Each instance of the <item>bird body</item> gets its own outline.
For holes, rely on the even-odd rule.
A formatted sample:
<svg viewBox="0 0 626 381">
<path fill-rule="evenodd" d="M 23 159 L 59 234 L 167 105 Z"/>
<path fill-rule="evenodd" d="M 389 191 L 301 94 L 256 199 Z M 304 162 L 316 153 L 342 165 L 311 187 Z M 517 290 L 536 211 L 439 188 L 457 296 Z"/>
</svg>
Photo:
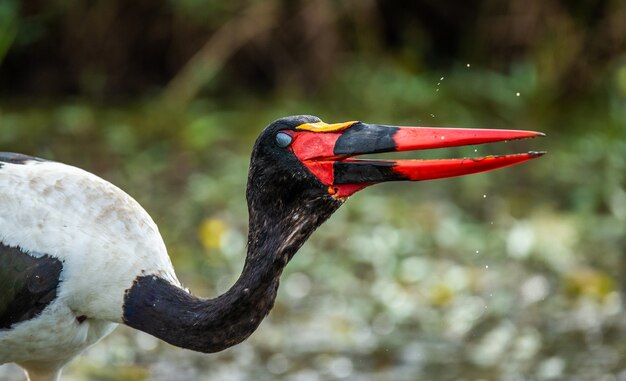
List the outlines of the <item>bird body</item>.
<svg viewBox="0 0 626 381">
<path fill-rule="evenodd" d="M 110 183 L 90 173 L 68 165 L 19 155 L 5 154 L 0 156 L 0 257 L 4 271 L 0 270 L 0 283 L 4 292 L 13 289 L 14 293 L 29 297 L 21 290 L 35 287 L 40 278 L 55 287 L 56 297 L 45 306 L 45 312 L 21 321 L 33 314 L 27 309 L 15 314 L 10 308 L 21 301 L 0 299 L 0 353 L 0 363 L 15 362 L 22 364 L 47 363 L 39 366 L 57 368 L 113 330 L 118 323 L 122 323 L 122 309 L 125 292 L 139 275 L 157 275 L 175 285 L 179 284 L 157 227 L 146 211 L 131 197 Z M 35 275 L 16 272 L 12 277 L 7 271 L 11 263 L 12 268 L 25 267 L 24 262 L 29 259 L 34 263 L 54 260 L 61 268 L 60 273 L 41 267 Z"/>
<path fill-rule="evenodd" d="M 176 276 L 157 226 L 144 209 L 130 196 L 107 181 L 75 167 L 19 154 L 0 153 L 0 363 L 15 362 L 23 367 L 31 381 L 56 381 L 65 363 L 113 330 L 117 324 L 126 324 L 177 346 L 203 352 L 216 352 L 237 344 L 250 336 L 274 305 L 281 272 L 312 232 L 332 215 L 351 194 L 381 181 L 424 180 L 481 172 L 522 162 L 542 155 L 536 152 L 471 159 L 413 160 L 359 160 L 354 155 L 453 146 L 538 136 L 542 134 L 528 131 L 413 128 L 373 125 L 357 122 L 327 124 L 312 116 L 294 116 L 277 120 L 268 126 L 257 139 L 251 157 L 246 194 L 249 212 L 249 227 L 246 258 L 240 277 L 228 291 L 212 299 L 198 298 L 182 288 Z"/>
</svg>

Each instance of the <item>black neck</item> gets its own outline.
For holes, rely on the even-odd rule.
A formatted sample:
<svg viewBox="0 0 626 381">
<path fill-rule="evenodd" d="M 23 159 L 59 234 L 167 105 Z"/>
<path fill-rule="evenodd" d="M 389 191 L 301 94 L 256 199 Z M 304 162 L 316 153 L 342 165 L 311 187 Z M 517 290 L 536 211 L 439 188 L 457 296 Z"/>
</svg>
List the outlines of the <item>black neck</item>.
<svg viewBox="0 0 626 381">
<path fill-rule="evenodd" d="M 243 270 L 237 282 L 225 293 L 213 299 L 203 299 L 196 297 L 156 276 L 141 276 L 126 293 L 124 308 L 124 321 L 127 325 L 146 332 L 176 346 L 203 352 L 217 352 L 241 342 L 251 335 L 272 308 L 277 294 L 280 276 L 285 266 L 314 230 L 320 225 L 339 207 L 340 203 L 329 197 L 321 197 L 293 208 L 268 208 L 268 212 L 257 215 L 252 202 L 250 212 L 250 229 L 248 241 L 248 252 Z M 292 210 L 288 213 L 279 213 L 280 210 Z"/>
</svg>

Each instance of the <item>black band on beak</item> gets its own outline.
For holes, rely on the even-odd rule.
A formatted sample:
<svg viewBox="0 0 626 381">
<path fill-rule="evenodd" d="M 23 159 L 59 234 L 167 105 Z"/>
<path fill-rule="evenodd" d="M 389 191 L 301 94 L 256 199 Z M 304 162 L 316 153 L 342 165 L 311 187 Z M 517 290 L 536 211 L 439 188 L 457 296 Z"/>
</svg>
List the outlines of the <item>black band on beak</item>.
<svg viewBox="0 0 626 381">
<path fill-rule="evenodd" d="M 374 124 L 367 124 L 359 122 L 346 129 L 338 139 L 334 148 L 334 154 L 338 156 L 350 156 L 360 154 L 370 154 L 394 151 L 396 148 L 396 144 L 394 140 L 394 136 L 399 129 L 398 127 L 386 126 Z"/>
<path fill-rule="evenodd" d="M 386 181 L 396 181 L 409 180 L 409 178 L 393 170 L 396 163 L 395 161 L 368 161 L 362 160 L 354 161 L 350 160 L 348 161 L 339 161 L 334 163 L 334 179 L 335 184 L 347 184 L 376 183 Z"/>
</svg>

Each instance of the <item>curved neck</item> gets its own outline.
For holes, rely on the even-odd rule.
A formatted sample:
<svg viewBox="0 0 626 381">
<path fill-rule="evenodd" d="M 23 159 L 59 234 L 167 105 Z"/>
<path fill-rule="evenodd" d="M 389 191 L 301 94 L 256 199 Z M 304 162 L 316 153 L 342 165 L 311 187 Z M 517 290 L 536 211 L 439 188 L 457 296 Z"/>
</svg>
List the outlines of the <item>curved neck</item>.
<svg viewBox="0 0 626 381">
<path fill-rule="evenodd" d="M 243 341 L 254 331 L 273 306 L 278 286 L 278 275 L 270 271 L 253 271 L 246 265 L 241 277 L 227 292 L 213 299 L 199 298 L 159 277 L 153 276 L 138 277 L 125 296 L 124 313 L 125 324 L 155 336 L 173 345 L 202 352 L 217 352 Z M 258 277 L 255 283 L 250 282 L 251 277 Z"/>
<path fill-rule="evenodd" d="M 124 307 L 124 320 L 125 324 L 153 335 L 173 345 L 202 352 L 217 352 L 239 343 L 251 335 L 272 308 L 277 294 L 280 276 L 285 266 L 314 230 L 329 217 L 340 204 L 331 202 L 327 201 L 332 208 L 318 209 L 318 214 L 311 210 L 296 210 L 278 217 L 270 214 L 259 215 L 251 212 L 247 256 L 243 270 L 238 280 L 227 292 L 213 299 L 204 299 L 196 297 L 185 291 L 156 276 L 142 276 L 136 279 L 132 287 L 126 292 Z"/>
</svg>

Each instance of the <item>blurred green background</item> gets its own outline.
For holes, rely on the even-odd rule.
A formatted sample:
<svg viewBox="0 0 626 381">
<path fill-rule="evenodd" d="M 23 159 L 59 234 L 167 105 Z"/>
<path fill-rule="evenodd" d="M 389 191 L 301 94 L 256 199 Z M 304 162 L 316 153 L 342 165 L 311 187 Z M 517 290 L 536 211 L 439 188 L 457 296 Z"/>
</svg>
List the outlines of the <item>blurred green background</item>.
<svg viewBox="0 0 626 381">
<path fill-rule="evenodd" d="M 545 158 L 491 173 L 417 184 L 383 184 L 359 193 L 318 230 L 286 269 L 274 310 L 247 342 L 219 354 L 205 355 L 176 348 L 123 326 L 68 366 L 65 380 L 395 380 L 626 380 L 626 320 L 624 310 L 626 283 L 626 2 L 619 0 L 469 0 L 464 2 L 356 0 L 47 0 L 0 0 L 0 150 L 23 152 L 80 166 L 120 186 L 146 207 L 160 227 L 181 281 L 197 295 L 213 296 L 226 290 L 239 274 L 244 258 L 247 217 L 244 193 L 249 154 L 257 133 L 274 119 L 290 114 L 314 114 L 329 122 L 356 120 L 385 124 L 529 129 L 547 132 L 548 138 L 417 154 L 424 157 L 468 156 L 531 150 L 549 150 Z M 0 380 L 23 380 L 23 374 L 13 365 L 0 366 Z"/>
</svg>

